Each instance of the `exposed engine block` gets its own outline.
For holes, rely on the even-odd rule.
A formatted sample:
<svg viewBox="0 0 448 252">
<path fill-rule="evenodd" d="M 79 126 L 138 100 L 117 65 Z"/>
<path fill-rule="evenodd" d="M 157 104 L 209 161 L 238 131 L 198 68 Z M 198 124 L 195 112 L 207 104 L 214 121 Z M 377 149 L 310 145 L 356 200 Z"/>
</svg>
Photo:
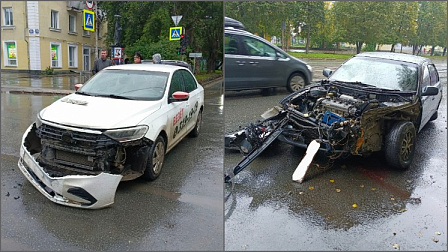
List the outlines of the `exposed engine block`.
<svg viewBox="0 0 448 252">
<path fill-rule="evenodd" d="M 323 97 L 318 99 L 315 106 L 314 110 L 316 110 L 320 113 L 325 113 L 327 110 L 342 117 L 347 118 L 354 117 L 358 109 L 355 105 L 363 102 L 358 100 L 351 96 L 345 95 L 341 95 L 338 97 Z"/>
</svg>

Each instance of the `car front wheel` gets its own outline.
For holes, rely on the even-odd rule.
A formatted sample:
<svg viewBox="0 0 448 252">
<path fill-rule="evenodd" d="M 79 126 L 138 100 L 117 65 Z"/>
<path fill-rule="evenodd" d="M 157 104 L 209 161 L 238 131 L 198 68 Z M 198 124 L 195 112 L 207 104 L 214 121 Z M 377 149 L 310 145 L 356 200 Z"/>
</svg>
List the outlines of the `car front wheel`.
<svg viewBox="0 0 448 252">
<path fill-rule="evenodd" d="M 162 136 L 158 136 L 156 140 L 149 150 L 149 153 L 147 162 L 146 169 L 143 175 L 144 179 L 152 181 L 153 180 L 157 179 L 157 178 L 160 174 L 163 166 L 165 154 L 165 141 L 163 137 Z"/>
<path fill-rule="evenodd" d="M 306 83 L 306 81 L 303 75 L 299 73 L 293 73 L 289 78 L 287 85 L 287 88 L 289 92 L 295 92 L 305 87 Z"/>
<path fill-rule="evenodd" d="M 385 147 L 385 155 L 386 159 L 390 166 L 397 169 L 405 169 L 409 168 L 413 158 L 415 150 L 416 135 L 416 131 L 413 122 L 399 122 L 394 125 L 389 133 L 386 138 Z"/>
</svg>

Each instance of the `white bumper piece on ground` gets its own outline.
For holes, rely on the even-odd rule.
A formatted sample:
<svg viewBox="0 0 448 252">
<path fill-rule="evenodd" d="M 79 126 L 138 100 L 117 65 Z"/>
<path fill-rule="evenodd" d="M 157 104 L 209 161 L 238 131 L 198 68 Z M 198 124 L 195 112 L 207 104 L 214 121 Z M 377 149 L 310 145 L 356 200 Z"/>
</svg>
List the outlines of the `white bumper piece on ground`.
<svg viewBox="0 0 448 252">
<path fill-rule="evenodd" d="M 313 140 L 308 146 L 305 156 L 301 161 L 298 166 L 294 172 L 292 176 L 292 180 L 298 182 L 298 183 L 302 183 L 305 175 L 315 155 L 319 149 L 320 147 L 320 143 L 315 140 Z"/>
<path fill-rule="evenodd" d="M 27 179 L 43 194 L 49 199 L 56 203 L 73 207 L 92 209 L 102 208 L 110 205 L 114 203 L 115 192 L 122 177 L 121 175 L 117 175 L 105 173 L 101 173 L 97 175 L 70 175 L 62 177 L 52 177 L 47 174 L 26 148 L 24 145 L 24 140 L 32 128 L 32 124 L 25 133 L 22 141 L 18 166 Z"/>
</svg>

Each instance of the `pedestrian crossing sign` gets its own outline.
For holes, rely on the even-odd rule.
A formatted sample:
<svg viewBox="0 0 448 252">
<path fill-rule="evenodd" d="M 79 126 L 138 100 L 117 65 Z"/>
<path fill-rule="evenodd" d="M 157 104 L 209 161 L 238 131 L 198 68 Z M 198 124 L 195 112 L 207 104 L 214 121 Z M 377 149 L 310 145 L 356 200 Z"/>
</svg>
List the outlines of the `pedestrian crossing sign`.
<svg viewBox="0 0 448 252">
<path fill-rule="evenodd" d="M 94 15 L 95 15 L 93 11 L 85 10 L 84 8 L 83 13 L 83 22 L 84 30 L 91 31 L 95 31 L 95 22 Z"/>
<path fill-rule="evenodd" d="M 180 37 L 182 33 L 182 27 L 170 27 L 170 41 L 173 40 L 180 40 Z"/>
</svg>

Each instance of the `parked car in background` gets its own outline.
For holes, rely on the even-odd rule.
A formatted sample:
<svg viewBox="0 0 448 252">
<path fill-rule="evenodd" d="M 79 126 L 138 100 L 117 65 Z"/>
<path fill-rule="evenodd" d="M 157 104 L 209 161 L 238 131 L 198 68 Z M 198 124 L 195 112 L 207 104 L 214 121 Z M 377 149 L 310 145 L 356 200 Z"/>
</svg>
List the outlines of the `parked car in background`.
<svg viewBox="0 0 448 252">
<path fill-rule="evenodd" d="M 19 168 L 30 182 L 51 201 L 68 206 L 83 208 L 101 208 L 113 204 L 116 189 L 120 181 L 131 180 L 141 176 L 148 180 L 155 180 L 161 174 L 165 155 L 188 135 L 198 136 L 201 126 L 204 103 L 204 89 L 186 67 L 162 64 L 126 64 L 107 67 L 94 76 L 73 94 L 63 97 L 39 112 L 36 121 L 24 133 L 20 151 Z"/>
<path fill-rule="evenodd" d="M 405 54 L 393 53 L 371 52 L 356 55 L 345 62 L 334 72 L 328 69 L 322 70 L 327 79 L 308 86 L 284 98 L 277 106 L 263 114 L 264 121 L 251 124 L 242 130 L 226 135 L 226 147 L 240 149 L 246 156 L 226 179 L 227 181 L 243 169 L 264 149 L 276 139 L 298 147 L 307 148 L 307 153 L 320 151 L 326 153 L 329 160 L 355 155 L 366 156 L 374 152 L 383 151 L 389 166 L 398 169 L 410 168 L 414 155 L 417 134 L 429 121 L 437 119 L 439 106 L 442 98 L 442 87 L 436 67 L 428 58 Z M 313 158 L 303 158 L 301 164 L 306 159 L 307 164 L 299 167 L 308 167 Z"/>
<path fill-rule="evenodd" d="M 242 29 L 245 26 L 240 22 L 226 17 L 225 22 L 225 40 L 225 90 L 236 90 L 259 89 L 269 92 L 271 88 L 281 87 L 285 87 L 291 92 L 297 91 L 309 84 L 312 80 L 312 67 L 305 62 L 290 55 L 281 49 L 262 38 Z"/>
</svg>

